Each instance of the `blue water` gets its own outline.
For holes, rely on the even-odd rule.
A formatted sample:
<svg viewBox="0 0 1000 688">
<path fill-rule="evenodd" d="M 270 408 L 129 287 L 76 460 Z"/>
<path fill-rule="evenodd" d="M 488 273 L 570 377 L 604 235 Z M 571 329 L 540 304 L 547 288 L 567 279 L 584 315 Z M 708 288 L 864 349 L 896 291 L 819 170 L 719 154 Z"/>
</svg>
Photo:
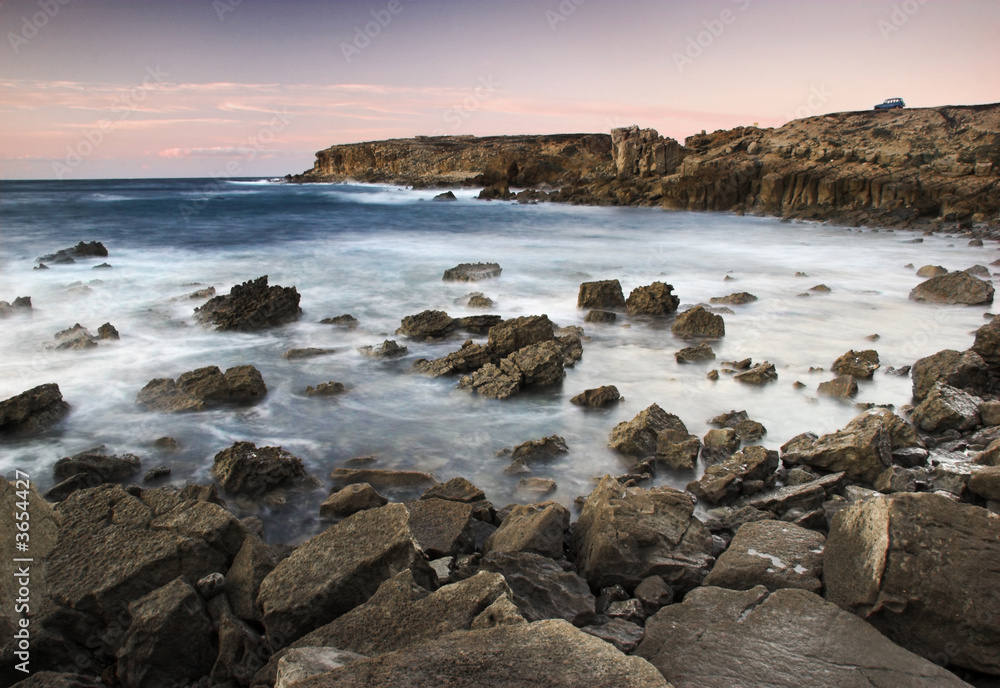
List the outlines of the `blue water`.
<svg viewBox="0 0 1000 688">
<path fill-rule="evenodd" d="M 829 432 L 845 425 L 858 411 L 852 404 L 816 398 L 815 389 L 836 357 L 852 348 L 877 348 L 885 366 L 902 366 L 943 348 L 966 349 L 987 308 L 933 307 L 906 300 L 918 279 L 907 265 L 939 264 L 953 270 L 993 261 L 995 247 L 973 248 L 957 237 L 935 236 L 913 245 L 911 233 L 874 232 L 721 214 L 671 213 L 653 209 L 599 208 L 479 202 L 471 190 L 457 190 L 458 203 L 430 203 L 436 192 L 384 186 L 290 185 L 259 180 L 180 180 L 0 182 L 0 300 L 32 296 L 33 316 L 0 319 L 0 400 L 45 382 L 57 382 L 74 410 L 58 427 L 36 438 L 0 444 L 0 470 L 27 469 L 44 489 L 57 459 L 99 444 L 141 456 L 144 467 L 171 465 L 173 482 L 207 481 L 214 454 L 237 440 L 280 445 L 299 456 L 321 480 L 352 457 L 374 455 L 382 467 L 428 470 L 441 480 L 464 474 L 499 505 L 522 500 L 498 450 L 554 433 L 565 437 L 571 452 L 535 473 L 558 481 L 553 498 L 569 505 L 603 473 L 623 473 L 627 465 L 605 446 L 610 428 L 654 402 L 683 418 L 692 432 L 703 435 L 710 417 L 731 409 L 745 409 L 769 429 L 763 444 L 775 448 L 800 431 Z M 477 312 L 455 302 L 470 291 L 482 291 L 497 303 L 490 311 L 506 317 L 545 313 L 559 325 L 585 325 L 575 302 L 580 281 L 619 278 L 625 291 L 658 280 L 672 283 L 685 306 L 737 291 L 752 291 L 761 301 L 734 308 L 715 363 L 679 367 L 672 354 L 683 346 L 664 324 L 622 317 L 615 326 L 585 326 L 584 356 L 562 385 L 502 402 L 477 398 L 457 389 L 455 379 L 432 379 L 410 372 L 414 359 L 439 357 L 461 346 L 464 334 L 444 342 L 406 342 L 392 334 L 404 316 L 433 307 L 457 317 Z M 256 364 L 270 389 L 265 402 L 247 409 L 167 416 L 135 407 L 135 394 L 150 380 L 208 365 L 226 366 Z M 195 324 L 190 292 L 212 285 L 223 294 L 234 284 L 263 275 L 302 294 L 303 317 L 297 323 L 258 334 L 218 333 Z M 322 527 L 314 516 L 325 489 L 263 512 L 271 537 L 301 537 Z M 780 381 L 762 389 L 743 387 L 726 376 L 713 384 L 704 375 L 722 361 L 747 357 L 776 363 Z M 112 270 L 93 270 L 97 260 L 33 271 L 34 258 L 83 241 L 103 241 Z M 78 322 L 93 331 L 109 320 L 123 338 L 86 351 L 52 351 L 53 334 Z M 857 401 L 902 405 L 910 402 L 910 380 L 880 373 L 863 387 Z M 461 262 L 496 261 L 505 269 L 501 278 L 472 285 L 441 282 L 442 271 Z M 626 401 L 607 411 L 586 412 L 568 403 L 571 395 L 602 384 L 617 384 Z M 407 357 L 389 362 L 362 357 L 355 348 L 390 337 L 410 347 Z M 307 398 L 303 388 L 333 379 L 351 389 L 335 399 Z M 309 346 L 335 348 L 331 357 L 286 362 L 284 350 Z M 346 332 L 317 321 L 351 312 L 362 324 Z M 176 438 L 183 448 L 176 455 L 158 452 L 151 442 L 164 434 Z M 657 482 L 681 487 L 695 476 L 661 472 Z M 796 296 L 819 282 L 832 287 L 829 295 Z"/>
</svg>

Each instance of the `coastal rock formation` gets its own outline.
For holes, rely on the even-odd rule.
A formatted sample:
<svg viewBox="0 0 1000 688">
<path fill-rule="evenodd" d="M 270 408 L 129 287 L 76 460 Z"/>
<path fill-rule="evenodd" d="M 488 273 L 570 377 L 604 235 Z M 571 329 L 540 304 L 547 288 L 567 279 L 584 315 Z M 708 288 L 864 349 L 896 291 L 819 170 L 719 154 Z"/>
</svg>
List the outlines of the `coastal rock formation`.
<svg viewBox="0 0 1000 688">
<path fill-rule="evenodd" d="M 601 387 L 587 390 L 571 398 L 570 401 L 575 405 L 593 408 L 601 408 L 613 403 L 620 401 L 622 398 L 618 389 L 612 385 L 606 385 Z"/>
<path fill-rule="evenodd" d="M 501 276 L 502 269 L 498 263 L 464 263 L 456 266 L 445 271 L 443 275 L 443 281 L 473 282 Z"/>
<path fill-rule="evenodd" d="M 229 294 L 216 296 L 194 311 L 196 319 L 203 323 L 215 325 L 217 330 L 225 331 L 254 332 L 282 325 L 297 320 L 302 312 L 299 306 L 300 296 L 295 287 L 268 286 L 268 275 L 232 287 Z"/>
<path fill-rule="evenodd" d="M 972 305 L 989 304 L 993 302 L 994 294 L 994 289 L 992 285 L 966 272 L 954 272 L 930 278 L 916 287 L 909 293 L 909 299 L 917 301 L 944 304 L 957 304 Z"/>
<path fill-rule="evenodd" d="M 56 424 L 68 414 L 70 407 L 63 399 L 59 386 L 54 383 L 47 383 L 33 388 L 0 402 L 0 433 L 20 436 L 40 433 Z"/>
<path fill-rule="evenodd" d="M 536 621 L 546 619 L 564 619 L 578 627 L 590 622 L 594 619 L 596 601 L 586 581 L 573 571 L 568 571 L 551 559 L 531 552 L 504 553 L 495 551 L 484 556 L 482 570 L 501 574 L 511 589 L 513 601 L 526 621 Z"/>
<path fill-rule="evenodd" d="M 913 382 L 913 397 L 920 402 L 926 397 L 937 382 L 975 393 L 985 393 L 989 386 L 989 367 L 982 357 L 973 350 L 962 352 L 954 350 L 943 350 L 918 360 L 912 366 L 910 372 Z"/>
<path fill-rule="evenodd" d="M 625 303 L 627 313 L 631 315 L 641 315 L 660 316 L 672 314 L 677 310 L 679 303 L 679 298 L 671 292 L 674 286 L 660 282 L 653 282 L 651 285 L 634 288 Z"/>
<path fill-rule="evenodd" d="M 880 367 L 879 356 L 875 350 L 868 350 L 860 351 L 850 350 L 838 358 L 831 366 L 831 370 L 839 376 L 851 376 L 857 379 L 870 379 L 876 370 Z"/>
<path fill-rule="evenodd" d="M 626 301 L 619 281 L 616 279 L 581 283 L 579 290 L 577 307 L 583 309 L 595 309 L 609 311 L 621 311 L 626 309 Z"/>
<path fill-rule="evenodd" d="M 956 502 L 937 494 L 898 494 L 885 497 L 878 496 L 852 504 L 834 517 L 824 557 L 824 575 L 828 600 L 862 617 L 899 645 L 928 659 L 1000 676 L 1000 666 L 995 659 L 1000 648 L 1000 596 L 989 572 L 1000 571 L 1000 516 L 984 509 Z"/>
<path fill-rule="evenodd" d="M 632 419 L 618 424 L 611 431 L 609 442 L 610 447 L 624 454 L 640 458 L 652 457 L 657 451 L 657 439 L 660 433 L 669 430 L 675 430 L 687 436 L 687 429 L 681 419 L 664 411 L 657 404 L 652 404 L 638 414 Z"/>
<path fill-rule="evenodd" d="M 865 622 L 806 590 L 782 589 L 772 593 L 761 585 L 745 592 L 712 587 L 698 588 L 687 595 L 681 604 L 667 606 L 647 621 L 645 635 L 636 654 L 649 660 L 677 688 L 730 688 L 741 683 L 744 677 L 765 677 L 762 684 L 775 688 L 795 688 L 806 685 L 821 688 L 965 688 L 969 685 L 944 669 L 894 644 Z M 748 685 L 758 685 L 753 678 Z"/>
<path fill-rule="evenodd" d="M 823 554 L 826 538 L 820 533 L 789 523 L 772 520 L 762 520 L 741 524 L 726 551 L 720 557 L 702 584 L 737 590 L 748 590 L 761 584 L 772 592 L 782 588 L 799 588 L 820 594 L 822 586 Z"/>
<path fill-rule="evenodd" d="M 150 410 L 169 412 L 200 411 L 227 405 L 249 405 L 259 402 L 268 392 L 259 370 L 250 365 L 228 368 L 224 374 L 217 366 L 209 366 L 184 373 L 176 379 L 160 378 L 151 381 L 137 394 L 136 403 Z"/>
<path fill-rule="evenodd" d="M 926 397 L 913 411 L 911 419 L 915 426 L 927 432 L 940 432 L 951 429 L 958 430 L 970 430 L 980 425 L 979 400 L 963 391 L 937 381 Z"/>
<path fill-rule="evenodd" d="M 723 317 L 710 312 L 701 306 L 696 306 L 677 316 L 671 328 L 675 336 L 686 339 L 698 338 L 717 339 L 725 336 L 725 327 Z"/>
<path fill-rule="evenodd" d="M 443 311 L 426 310 L 421 313 L 404 317 L 396 333 L 415 339 L 435 339 L 444 337 L 454 329 L 456 321 Z"/>
<path fill-rule="evenodd" d="M 8 317 L 20 313 L 30 313 L 32 309 L 31 297 L 17 297 L 12 304 L 6 301 L 0 301 L 0 318 Z"/>
<path fill-rule="evenodd" d="M 36 262 L 46 264 L 68 264 L 75 263 L 75 258 L 84 258 L 107 257 L 109 254 L 105 246 L 100 242 L 95 241 L 89 242 L 80 241 L 76 246 L 60 250 L 52 254 L 43 255 L 36 259 Z"/>
<path fill-rule="evenodd" d="M 737 498 L 751 483 L 755 484 L 756 489 L 750 494 L 759 492 L 768 478 L 775 472 L 779 464 L 778 452 L 759 446 L 750 446 L 731 456 L 723 462 L 709 466 L 701 478 L 688 484 L 687 489 L 700 499 L 715 504 Z M 708 443 L 706 435 L 706 447 Z"/>
<path fill-rule="evenodd" d="M 259 447 L 250 442 L 236 442 L 230 447 L 221 451 L 215 455 L 211 473 L 223 489 L 232 494 L 240 494 L 260 496 L 276 488 L 310 482 L 310 477 L 306 471 L 301 460 L 278 447 L 267 446 Z"/>
</svg>

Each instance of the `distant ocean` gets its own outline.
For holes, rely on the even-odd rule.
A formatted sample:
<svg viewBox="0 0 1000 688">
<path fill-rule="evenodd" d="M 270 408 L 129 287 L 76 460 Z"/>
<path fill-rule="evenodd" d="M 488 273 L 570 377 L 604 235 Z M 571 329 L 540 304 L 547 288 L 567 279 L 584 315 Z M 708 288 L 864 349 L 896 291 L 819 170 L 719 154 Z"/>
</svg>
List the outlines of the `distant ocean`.
<svg viewBox="0 0 1000 688">
<path fill-rule="evenodd" d="M 43 488 L 51 486 L 51 466 L 60 458 L 97 445 L 141 456 L 144 468 L 169 464 L 172 482 L 207 481 L 214 454 L 238 440 L 281 446 L 296 455 L 321 479 L 353 457 L 375 455 L 381 467 L 432 471 L 441 480 L 463 475 L 478 485 L 497 506 L 523 500 L 497 451 L 554 433 L 565 438 L 571 452 L 535 472 L 559 483 L 552 497 L 568 505 L 591 490 L 594 476 L 624 473 L 628 465 L 606 447 L 611 427 L 654 403 L 682 418 L 692 433 L 704 435 L 711 417 L 732 409 L 745 410 L 769 430 L 762 443 L 774 449 L 801 431 L 833 432 L 859 412 L 853 404 L 817 397 L 816 390 L 835 358 L 850 349 L 877 348 L 884 367 L 905 365 L 943 348 L 967 349 L 986 309 L 911 303 L 906 295 L 919 281 L 909 264 L 964 269 L 993 257 L 959 239 L 930 235 L 917 245 L 909 232 L 863 231 L 758 218 L 629 208 L 595 208 L 477 201 L 472 190 L 455 189 L 456 203 L 431 202 L 438 191 L 336 184 L 292 185 L 264 180 L 169 180 L 11 181 L 0 183 L 0 300 L 31 295 L 34 313 L 0 320 L 0 400 L 45 382 L 57 382 L 74 410 L 60 425 L 39 437 L 0 444 L 0 470 L 28 469 Z M 441 342 L 407 341 L 393 334 L 403 316 L 434 308 L 458 317 L 478 312 L 456 302 L 471 291 L 485 292 L 503 317 L 545 313 L 559 325 L 581 325 L 586 332 L 583 358 L 560 385 L 502 401 L 478 398 L 458 389 L 456 379 L 426 377 L 411 371 L 415 359 L 439 357 L 462 346 L 463 335 Z M 674 338 L 665 323 L 621 316 L 615 325 L 586 325 L 575 303 L 580 282 L 619 278 L 625 291 L 660 280 L 673 285 L 684 307 L 734 292 L 751 291 L 760 301 L 732 309 L 715 363 L 678 365 L 673 353 L 688 344 Z M 225 367 L 248 363 L 259 368 L 270 391 L 264 402 L 251 408 L 176 415 L 147 412 L 134 405 L 136 393 L 150 380 L 210 365 Z M 225 294 L 233 285 L 266 274 L 272 284 L 298 287 L 304 313 L 298 323 L 257 334 L 219 333 L 194 323 L 189 293 L 210 286 Z M 764 388 L 744 387 L 725 374 L 713 383 L 706 372 L 745 357 L 775 363 L 780 379 Z M 78 323 L 95 332 L 104 321 L 114 324 L 122 338 L 86 351 L 51 351 L 54 333 Z M 303 536 L 321 528 L 316 516 L 321 493 L 274 511 L 269 527 Z M 910 402 L 910 378 L 879 373 L 863 385 L 857 401 L 902 405 Z M 105 243 L 110 257 L 34 271 L 36 257 L 86 240 Z M 442 272 L 460 262 L 500 262 L 503 276 L 475 284 L 443 283 Z M 586 411 L 568 403 L 572 395 L 603 384 L 615 384 L 626 400 L 608 411 Z M 363 357 L 355 349 L 388 338 L 410 347 L 407 357 L 388 361 Z M 327 381 L 342 381 L 350 391 L 336 398 L 308 398 L 303 389 Z M 333 355 L 297 361 L 281 358 L 287 348 L 334 347 Z M 318 322 L 347 312 L 361 324 L 349 332 Z M 160 436 L 174 436 L 182 447 L 176 454 L 160 454 L 151 443 Z M 656 482 L 681 487 L 696 476 L 661 470 Z M 830 293 L 808 292 L 823 283 Z M 113 269 L 92 269 L 105 259 Z"/>
</svg>

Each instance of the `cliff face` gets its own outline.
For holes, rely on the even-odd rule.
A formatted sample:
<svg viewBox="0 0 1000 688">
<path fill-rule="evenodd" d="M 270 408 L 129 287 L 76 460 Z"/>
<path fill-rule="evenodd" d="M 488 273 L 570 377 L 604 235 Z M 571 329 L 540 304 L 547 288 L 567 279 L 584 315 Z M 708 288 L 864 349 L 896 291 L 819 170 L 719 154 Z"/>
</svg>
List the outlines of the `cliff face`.
<svg viewBox="0 0 1000 688">
<path fill-rule="evenodd" d="M 298 182 L 337 181 L 385 182 L 420 186 L 489 185 L 504 181 L 516 187 L 561 186 L 572 183 L 587 183 L 613 174 L 611 160 L 611 136 L 599 134 L 567 134 L 563 135 L 478 137 L 452 136 L 399 139 L 334 146 L 319 152 L 313 169 L 289 179 Z"/>
<path fill-rule="evenodd" d="M 318 153 L 314 168 L 289 180 L 388 182 L 424 186 L 508 184 L 526 189 L 518 198 L 598 205 L 649 205 L 673 209 L 747 212 L 857 224 L 906 225 L 931 219 L 997 222 L 1000 209 L 1000 104 L 842 113 L 795 120 L 778 129 L 740 128 L 689 137 L 683 146 L 651 129 L 627 128 L 613 130 L 610 136 L 595 134 L 499 137 L 425 137 L 335 146 Z"/>
</svg>

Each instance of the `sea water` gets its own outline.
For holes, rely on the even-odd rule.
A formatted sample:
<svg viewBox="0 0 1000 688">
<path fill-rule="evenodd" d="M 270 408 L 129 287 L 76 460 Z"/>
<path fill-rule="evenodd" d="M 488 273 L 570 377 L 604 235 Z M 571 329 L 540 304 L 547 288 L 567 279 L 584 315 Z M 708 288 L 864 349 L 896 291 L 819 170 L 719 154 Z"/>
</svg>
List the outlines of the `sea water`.
<svg viewBox="0 0 1000 688">
<path fill-rule="evenodd" d="M 519 476 L 506 475 L 500 449 L 553 434 L 566 438 L 569 453 L 533 470 L 558 484 L 551 497 L 568 505 L 591 490 L 596 476 L 625 473 L 629 464 L 606 446 L 611 428 L 654 403 L 679 416 L 699 437 L 709 429 L 708 419 L 730 410 L 744 410 L 768 429 L 763 444 L 774 449 L 800 432 L 834 432 L 859 412 L 854 402 L 901 405 L 911 402 L 911 379 L 884 372 L 945 348 L 967 349 L 988 308 L 918 304 L 906 297 L 919 280 L 908 264 L 963 269 L 994 260 L 993 247 L 973 248 L 961 237 L 866 230 L 728 215 L 477 201 L 472 190 L 456 190 L 457 202 L 432 202 L 438 191 L 334 184 L 292 185 L 261 180 L 105 180 L 62 182 L 4 182 L 0 187 L 0 300 L 32 296 L 33 313 L 0 320 L 0 400 L 44 383 L 57 382 L 73 412 L 42 436 L 0 444 L 0 470 L 9 477 L 15 467 L 29 472 L 43 490 L 52 485 L 52 465 L 60 458 L 102 444 L 114 453 L 136 453 L 147 467 L 169 465 L 171 482 L 209 481 L 214 454 L 239 440 L 278 446 L 302 458 L 309 471 L 329 484 L 328 473 L 356 456 L 375 456 L 376 467 L 428 471 L 441 481 L 461 475 L 477 484 L 497 506 L 536 499 L 516 492 Z M 394 334 L 404 316 L 435 308 L 457 317 L 483 312 L 455 303 L 471 291 L 482 291 L 496 303 L 488 312 L 508 317 L 546 313 L 557 325 L 584 327 L 583 357 L 560 384 L 503 401 L 480 398 L 458 388 L 456 378 L 431 378 L 411 371 L 415 359 L 440 357 L 460 347 L 467 334 L 433 342 L 408 340 Z M 590 325 L 575 305 L 580 282 L 618 278 L 625 292 L 657 280 L 672 284 L 683 308 L 737 291 L 749 291 L 760 299 L 725 314 L 726 337 L 715 344 L 716 362 L 680 365 L 673 354 L 689 344 L 672 336 L 668 321 L 620 316 L 614 325 Z M 215 364 L 223 369 L 246 363 L 259 368 L 270 392 L 254 407 L 181 414 L 150 412 L 135 405 L 136 395 L 148 381 Z M 190 293 L 213 285 L 221 295 L 234 285 L 267 274 L 271 283 L 299 289 L 303 317 L 296 323 L 254 334 L 218 332 L 196 323 Z M 834 360 L 848 349 L 877 348 L 883 366 L 850 403 L 816 396 Z M 322 489 L 262 513 L 272 538 L 297 540 L 323 527 L 316 517 Z M 745 358 L 776 364 L 778 381 L 761 387 L 744 386 L 725 373 L 715 382 L 705 376 L 724 361 Z M 114 324 L 122 338 L 81 351 L 53 351 L 54 334 L 79 322 L 93 333 L 105 321 Z M 105 243 L 110 257 L 34 270 L 36 257 L 94 239 Z M 441 281 L 443 271 L 461 262 L 499 262 L 503 276 L 473 284 Z M 579 409 L 568 400 L 587 388 L 615 384 L 625 400 L 606 410 Z M 408 346 L 408 355 L 391 361 L 364 357 L 356 349 L 388 338 Z M 306 386 L 341 381 L 350 391 L 334 398 L 306 397 Z M 698 475 L 661 468 L 655 483 L 681 487 Z M 333 355 L 285 361 L 283 351 L 306 347 L 333 348 Z M 318 321 L 348 312 L 360 321 L 358 329 L 347 331 Z M 178 439 L 180 452 L 163 453 L 151 444 L 162 435 Z M 808 291 L 818 283 L 830 287 L 828 294 Z"/>
</svg>

